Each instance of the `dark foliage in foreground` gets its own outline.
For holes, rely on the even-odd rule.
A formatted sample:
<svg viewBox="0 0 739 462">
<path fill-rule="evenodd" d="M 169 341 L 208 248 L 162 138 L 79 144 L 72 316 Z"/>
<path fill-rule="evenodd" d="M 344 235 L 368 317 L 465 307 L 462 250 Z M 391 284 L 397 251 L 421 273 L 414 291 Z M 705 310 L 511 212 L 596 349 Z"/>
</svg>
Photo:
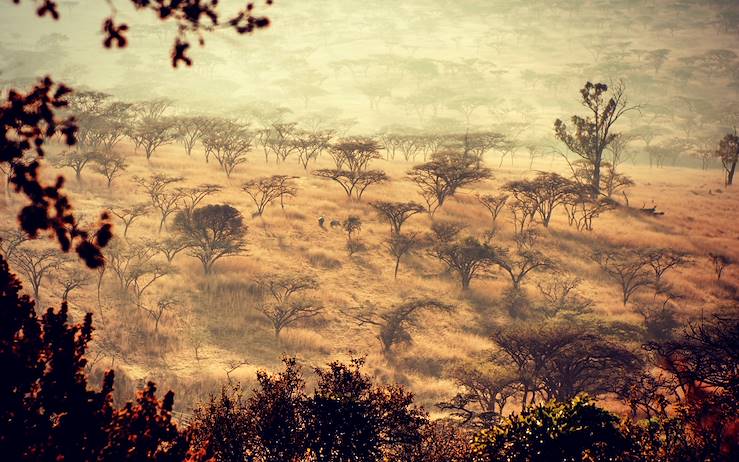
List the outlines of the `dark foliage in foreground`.
<svg viewBox="0 0 739 462">
<path fill-rule="evenodd" d="M 161 401 L 155 397 L 156 386 L 151 382 L 140 392 L 135 401 L 116 409 L 112 400 L 114 377 L 113 371 L 106 372 L 100 391 L 89 389 L 84 369 L 87 361 L 84 355 L 92 334 L 92 315 L 88 313 L 81 324 L 70 323 L 67 305 L 63 303 L 59 310 L 49 309 L 40 316 L 36 314 L 34 303 L 27 295 L 20 295 L 21 285 L 0 255 L 0 371 L 0 451 L 3 459 L 16 461 L 87 461 L 106 460 L 127 461 L 150 460 L 167 461 L 198 460 L 195 454 L 190 453 L 189 432 L 179 430 L 172 420 L 173 393 L 169 391 Z"/>
</svg>

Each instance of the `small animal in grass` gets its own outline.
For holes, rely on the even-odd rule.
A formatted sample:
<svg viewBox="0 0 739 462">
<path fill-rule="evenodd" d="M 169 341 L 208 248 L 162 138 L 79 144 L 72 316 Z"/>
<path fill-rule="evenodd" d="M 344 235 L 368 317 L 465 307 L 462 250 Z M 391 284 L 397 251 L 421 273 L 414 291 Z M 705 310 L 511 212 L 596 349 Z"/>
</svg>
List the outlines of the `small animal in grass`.
<svg viewBox="0 0 739 462">
<path fill-rule="evenodd" d="M 340 220 L 333 219 L 335 220 L 331 220 L 330 225 L 332 229 L 339 228 L 343 225 L 342 224 Z"/>
<path fill-rule="evenodd" d="M 319 215 L 318 222 L 319 226 L 323 229 L 325 229 L 325 218 L 321 215 L 320 217 Z"/>
</svg>

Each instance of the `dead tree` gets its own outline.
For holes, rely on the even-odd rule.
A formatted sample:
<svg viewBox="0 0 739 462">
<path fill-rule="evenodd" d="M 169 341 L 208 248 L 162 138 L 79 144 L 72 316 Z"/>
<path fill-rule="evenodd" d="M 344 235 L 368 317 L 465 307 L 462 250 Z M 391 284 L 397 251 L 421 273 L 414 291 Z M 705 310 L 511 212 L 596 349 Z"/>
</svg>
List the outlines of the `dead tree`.
<svg viewBox="0 0 739 462">
<path fill-rule="evenodd" d="M 415 202 L 400 202 L 378 201 L 374 201 L 369 203 L 384 220 L 390 224 L 391 228 L 391 235 L 399 235 L 403 224 L 412 216 L 425 211 L 422 205 Z"/>
<path fill-rule="evenodd" d="M 275 337 L 279 338 L 282 329 L 300 320 L 316 316 L 323 310 L 323 306 L 319 303 L 304 296 L 305 292 L 317 290 L 319 286 L 318 282 L 313 276 L 289 276 L 268 274 L 263 276 L 257 281 L 260 287 L 271 297 L 270 301 L 264 303 L 261 307 L 261 311 L 270 321 L 274 330 Z"/>
<path fill-rule="evenodd" d="M 615 250 L 604 250 L 596 251 L 593 255 L 593 259 L 597 262 L 610 278 L 619 283 L 622 291 L 622 296 L 624 307 L 632 295 L 641 288 L 654 284 L 654 279 L 651 274 L 652 273 L 650 265 L 651 261 L 650 255 L 644 250 L 623 248 Z"/>
</svg>

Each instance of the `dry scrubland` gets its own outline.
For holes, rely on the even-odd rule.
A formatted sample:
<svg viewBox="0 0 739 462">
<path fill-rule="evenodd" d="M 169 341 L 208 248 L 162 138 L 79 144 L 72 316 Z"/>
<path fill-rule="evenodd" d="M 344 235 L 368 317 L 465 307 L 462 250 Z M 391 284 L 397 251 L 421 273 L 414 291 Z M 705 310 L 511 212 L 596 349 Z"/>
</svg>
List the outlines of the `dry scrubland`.
<svg viewBox="0 0 739 462">
<path fill-rule="evenodd" d="M 454 395 L 456 386 L 444 373 L 450 365 L 482 358 L 494 347 L 488 336 L 492 325 L 527 321 L 511 319 L 502 305 L 501 294 L 511 284 L 507 275 L 495 270 L 474 281 L 466 293 L 438 260 L 421 252 L 402 260 L 397 280 L 393 280 L 393 259 L 382 244 L 390 229 L 367 203 L 372 200 L 419 200 L 414 184 L 403 178 L 411 162 L 375 160 L 373 166 L 385 169 L 393 181 L 369 189 L 362 201 L 349 200 L 334 182 L 314 177 L 290 160 L 284 164 L 265 164 L 263 153 L 257 152 L 227 180 L 217 164 L 206 164 L 199 150 L 188 157 L 180 145 L 164 146 L 148 164 L 142 153 L 133 153 L 133 146 L 121 145 L 118 149 L 127 150 L 131 168 L 108 191 L 103 177 L 89 173 L 78 183 L 72 176 L 66 185 L 82 216 L 93 217 L 106 206 L 147 201 L 131 179 L 159 171 L 184 177 L 183 186 L 218 182 L 224 190 L 206 199 L 205 203 L 228 203 L 243 213 L 248 229 L 246 254 L 218 261 L 214 274 L 204 277 L 199 261 L 181 252 L 173 262 L 178 272 L 157 280 L 143 298 L 145 304 L 172 293 L 179 302 L 165 313 L 157 330 L 152 318 L 120 295 L 112 275 L 104 276 L 99 308 L 95 288 L 96 274 L 90 273 L 90 284 L 70 295 L 70 304 L 77 320 L 88 310 L 95 311 L 97 328 L 92 356 L 95 371 L 114 365 L 119 374 L 118 393 L 125 394 L 148 378 L 179 392 L 178 410 L 183 411 L 227 379 L 227 372 L 235 363 L 247 362 L 229 375 L 248 387 L 257 368 L 278 369 L 281 354 L 295 355 L 308 367 L 351 354 L 367 355 L 368 370 L 382 380 L 406 383 L 427 408 Z M 734 216 L 739 207 L 739 191 L 723 187 L 719 171 L 668 167 L 657 169 L 626 164 L 622 170 L 637 182 L 630 192 L 631 209 L 621 208 L 596 218 L 593 232 L 580 232 L 569 226 L 563 210 L 558 209 L 548 230 L 540 227 L 542 253 L 555 259 L 560 267 L 583 279 L 581 294 L 596 301 L 591 316 L 609 325 L 626 343 L 638 348 L 644 323 L 634 306 L 652 300 L 653 290 L 645 287 L 624 307 L 618 285 L 603 273 L 590 256 L 598 246 L 662 247 L 689 252 L 695 262 L 668 274 L 665 279 L 682 298 L 678 303 L 681 319 L 695 318 L 703 310 L 737 301 L 737 268 L 729 267 L 719 284 L 706 254 L 712 250 L 739 259 L 736 243 L 739 235 Z M 315 275 L 321 286 L 313 295 L 326 307 L 322 315 L 286 328 L 278 340 L 259 307 L 262 299 L 254 279 L 266 272 Z M 374 326 L 358 326 L 348 314 L 370 304 L 386 309 L 411 297 L 435 297 L 454 305 L 450 313 L 423 312 L 410 345 L 401 346 L 393 357 L 383 357 Z M 463 221 L 469 232 L 478 235 L 491 228 L 490 217 L 472 194 L 498 191 L 506 181 L 534 175 L 537 169 L 567 173 L 564 161 L 554 157 L 538 160 L 531 171 L 528 159 L 520 158 L 494 169 L 494 178 L 461 191 L 436 212 L 435 219 Z M 274 202 L 261 218 L 250 218 L 255 206 L 240 188 L 243 180 L 278 173 L 299 176 L 297 197 L 286 201 L 284 211 Z M 327 226 L 331 219 L 344 220 L 350 213 L 360 216 L 364 225 L 358 235 L 367 250 L 348 256 L 345 231 Z M 158 217 L 153 212 L 133 223 L 126 238 L 131 242 L 168 235 L 166 229 L 157 237 Z M 496 244 L 512 248 L 513 229 L 507 208 L 498 219 Z M 43 305 L 57 305 L 60 291 L 54 273 L 42 286 Z M 431 219 L 426 213 L 409 218 L 405 230 L 428 233 Z M 522 285 L 534 300 L 539 296 L 535 283 L 546 274 L 535 274 Z M 8 197 L 1 211 L 9 223 L 20 204 Z M 643 205 L 655 206 L 666 214 L 654 218 L 636 210 Z M 315 166 L 329 165 L 330 159 L 324 154 Z M 326 216 L 326 230 L 317 225 L 320 215 Z M 489 165 L 499 165 L 495 154 L 487 159 Z M 50 177 L 58 172 L 48 166 L 44 172 Z M 124 239 L 119 225 L 116 239 Z"/>
</svg>

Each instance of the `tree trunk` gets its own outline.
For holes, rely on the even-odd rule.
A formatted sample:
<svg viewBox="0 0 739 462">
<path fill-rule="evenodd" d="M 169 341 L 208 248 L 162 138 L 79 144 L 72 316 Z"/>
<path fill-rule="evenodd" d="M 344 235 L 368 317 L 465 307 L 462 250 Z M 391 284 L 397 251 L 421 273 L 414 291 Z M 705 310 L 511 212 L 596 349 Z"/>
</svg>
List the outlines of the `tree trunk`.
<svg viewBox="0 0 739 462">
<path fill-rule="evenodd" d="M 727 170 L 727 178 L 726 185 L 730 187 L 733 183 L 733 179 L 735 172 L 737 162 L 736 161 L 731 164 L 731 168 Z"/>
<path fill-rule="evenodd" d="M 397 279 L 397 275 L 399 267 L 400 258 L 399 256 L 396 260 L 396 262 L 394 272 L 394 279 Z"/>
</svg>

